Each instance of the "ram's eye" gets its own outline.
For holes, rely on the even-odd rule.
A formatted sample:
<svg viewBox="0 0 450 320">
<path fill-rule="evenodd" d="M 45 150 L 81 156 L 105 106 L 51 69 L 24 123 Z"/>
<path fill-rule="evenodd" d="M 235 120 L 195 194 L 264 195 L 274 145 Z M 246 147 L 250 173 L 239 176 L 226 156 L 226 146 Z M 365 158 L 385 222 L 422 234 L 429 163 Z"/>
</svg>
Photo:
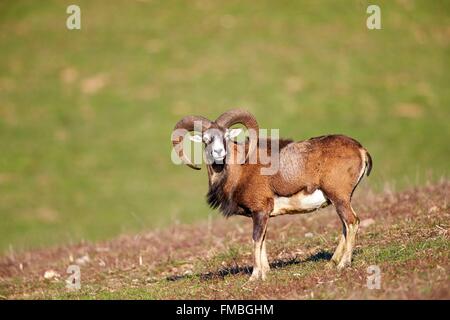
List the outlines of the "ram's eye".
<svg viewBox="0 0 450 320">
<path fill-rule="evenodd" d="M 206 135 L 203 136 L 203 141 L 207 144 L 211 142 L 211 137 Z"/>
</svg>

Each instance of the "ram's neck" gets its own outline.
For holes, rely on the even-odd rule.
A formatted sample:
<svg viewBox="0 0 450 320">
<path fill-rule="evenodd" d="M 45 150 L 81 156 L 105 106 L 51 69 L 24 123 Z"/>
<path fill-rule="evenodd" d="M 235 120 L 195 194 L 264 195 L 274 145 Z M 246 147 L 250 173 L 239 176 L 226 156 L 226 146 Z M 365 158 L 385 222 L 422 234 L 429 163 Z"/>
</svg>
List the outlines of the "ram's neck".
<svg viewBox="0 0 450 320">
<path fill-rule="evenodd" d="M 213 163 L 215 164 L 207 165 L 207 167 L 209 184 L 210 188 L 214 183 L 216 183 L 220 180 L 222 180 L 226 170 L 226 165 L 224 164 L 217 164 Z"/>
</svg>

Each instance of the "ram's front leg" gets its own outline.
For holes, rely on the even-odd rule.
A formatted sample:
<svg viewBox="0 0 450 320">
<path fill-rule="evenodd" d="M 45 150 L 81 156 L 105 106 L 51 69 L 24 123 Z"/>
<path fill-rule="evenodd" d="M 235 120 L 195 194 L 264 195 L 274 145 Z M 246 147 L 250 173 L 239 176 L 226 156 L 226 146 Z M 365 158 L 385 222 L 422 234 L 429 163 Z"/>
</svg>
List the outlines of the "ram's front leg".
<svg viewBox="0 0 450 320">
<path fill-rule="evenodd" d="M 267 233 L 266 231 L 262 241 L 261 256 L 261 276 L 263 280 L 265 280 L 267 272 L 271 271 L 270 270 L 270 266 L 267 255 L 266 248 L 266 233 Z"/>
<path fill-rule="evenodd" d="M 265 256 L 265 248 L 263 251 L 263 243 L 265 239 L 265 234 L 266 232 L 269 215 L 263 212 L 253 213 L 253 234 L 254 256 L 254 262 L 253 271 L 249 281 L 257 280 L 261 277 L 264 281 L 266 277 L 267 267 L 267 257 L 262 257 L 263 252 Z M 262 258 L 265 260 L 263 262 Z"/>
</svg>

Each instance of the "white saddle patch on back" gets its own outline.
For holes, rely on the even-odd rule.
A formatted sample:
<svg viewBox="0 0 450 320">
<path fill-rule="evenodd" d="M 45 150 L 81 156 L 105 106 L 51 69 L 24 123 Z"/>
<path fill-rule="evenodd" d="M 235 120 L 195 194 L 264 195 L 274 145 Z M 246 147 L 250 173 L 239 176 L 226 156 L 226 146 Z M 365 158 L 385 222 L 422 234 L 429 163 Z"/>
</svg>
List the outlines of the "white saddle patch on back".
<svg viewBox="0 0 450 320">
<path fill-rule="evenodd" d="M 316 189 L 312 194 L 305 194 L 304 192 L 300 192 L 290 197 L 274 197 L 274 209 L 270 216 L 292 213 L 304 213 L 312 211 L 322 207 L 327 201 L 323 193 L 320 189 Z"/>
</svg>

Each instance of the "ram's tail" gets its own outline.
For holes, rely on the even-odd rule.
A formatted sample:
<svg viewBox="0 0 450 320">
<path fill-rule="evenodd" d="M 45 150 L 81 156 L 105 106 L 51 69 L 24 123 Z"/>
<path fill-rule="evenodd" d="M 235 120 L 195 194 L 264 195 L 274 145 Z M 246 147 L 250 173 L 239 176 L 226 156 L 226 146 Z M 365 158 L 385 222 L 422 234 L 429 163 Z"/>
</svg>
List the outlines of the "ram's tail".
<svg viewBox="0 0 450 320">
<path fill-rule="evenodd" d="M 366 149 L 366 167 L 365 172 L 367 176 L 369 176 L 371 172 L 372 168 L 372 158 L 368 151 Z"/>
<path fill-rule="evenodd" d="M 360 150 L 362 158 L 363 164 L 364 162 L 364 167 L 361 168 L 361 171 L 358 179 L 353 189 L 350 197 L 352 197 L 355 190 L 357 186 L 358 186 L 362 179 L 365 175 L 369 176 L 371 172 L 372 168 L 372 159 L 370 155 L 366 149 L 362 148 Z"/>
</svg>

